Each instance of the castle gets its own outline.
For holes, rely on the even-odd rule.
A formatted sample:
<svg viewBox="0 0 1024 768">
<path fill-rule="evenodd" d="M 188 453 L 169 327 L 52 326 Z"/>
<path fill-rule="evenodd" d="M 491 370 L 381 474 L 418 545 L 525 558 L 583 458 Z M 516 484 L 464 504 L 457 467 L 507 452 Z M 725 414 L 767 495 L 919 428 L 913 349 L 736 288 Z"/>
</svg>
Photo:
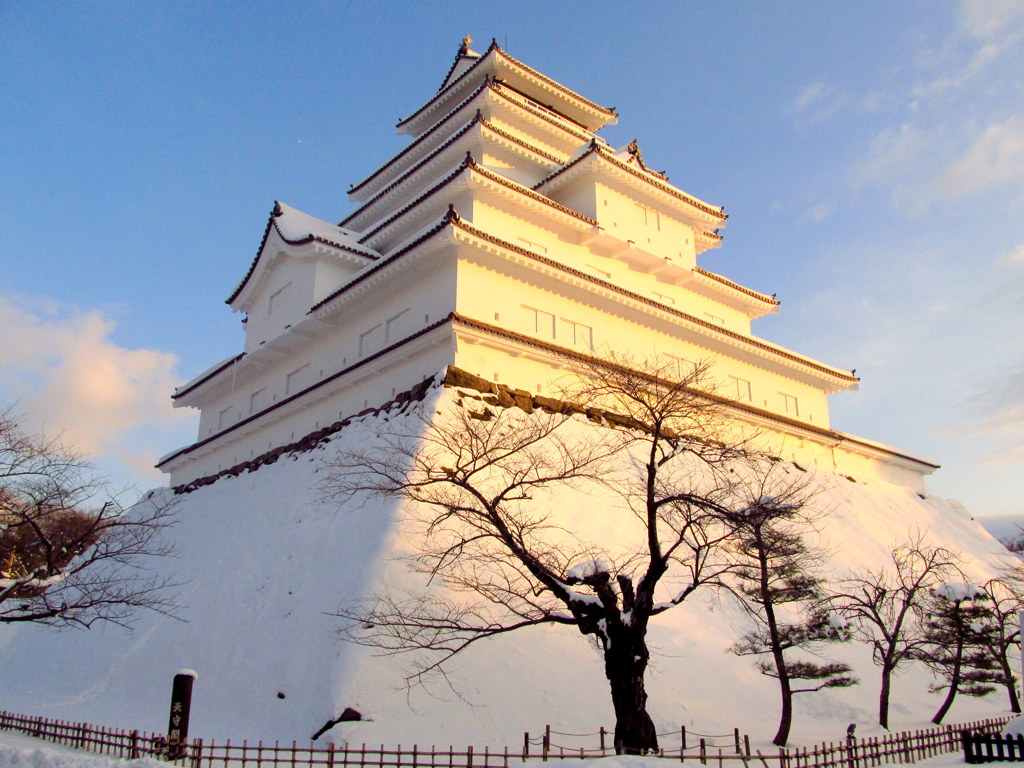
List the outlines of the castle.
<svg viewBox="0 0 1024 768">
<path fill-rule="evenodd" d="M 858 387 L 856 375 L 763 340 L 751 331 L 751 320 L 778 310 L 778 300 L 699 267 L 698 256 L 720 245 L 726 213 L 672 185 L 666 175 L 647 166 L 636 140 L 617 150 L 596 134 L 619 116 L 513 58 L 493 42 L 482 54 L 471 50 L 466 38 L 436 93 L 397 126 L 412 142 L 349 190 L 357 208 L 336 225 L 277 202 L 274 206 L 254 260 L 226 302 L 245 317 L 245 351 L 212 367 L 174 392 L 174 404 L 201 410 L 197 441 L 162 458 L 158 464 L 175 488 L 223 473 L 386 401 L 450 366 L 528 393 L 548 393 L 570 359 L 613 352 L 675 360 L 681 375 L 700 361 L 712 361 L 711 373 L 735 420 L 765 435 L 778 455 L 852 476 L 877 478 L 921 492 L 934 463 L 831 428 L 827 395 Z"/>
</svg>

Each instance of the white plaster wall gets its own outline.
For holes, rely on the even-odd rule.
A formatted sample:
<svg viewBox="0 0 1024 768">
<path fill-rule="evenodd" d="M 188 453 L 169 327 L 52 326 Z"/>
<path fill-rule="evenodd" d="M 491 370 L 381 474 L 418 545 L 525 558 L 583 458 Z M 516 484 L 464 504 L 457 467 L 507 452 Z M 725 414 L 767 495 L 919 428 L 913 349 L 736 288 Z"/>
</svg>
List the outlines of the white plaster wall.
<svg viewBox="0 0 1024 768">
<path fill-rule="evenodd" d="M 245 352 L 250 352 L 283 333 L 286 327 L 301 322 L 311 304 L 315 293 L 316 266 L 310 259 L 297 259 L 282 252 L 262 280 L 248 308 L 246 327 Z"/>
<path fill-rule="evenodd" d="M 811 377 L 800 378 L 798 373 L 783 374 L 788 367 L 748 352 L 744 353 L 686 328 L 679 322 L 645 310 L 625 307 L 616 301 L 492 256 L 484 256 L 475 250 L 459 265 L 457 311 L 464 315 L 560 346 L 601 353 L 606 351 L 627 352 L 639 357 L 652 354 L 670 355 L 692 363 L 707 359 L 715 361 L 711 376 L 718 381 L 722 395 L 738 398 L 766 410 L 801 419 L 820 427 L 829 426 L 828 403 L 822 387 Z M 796 412 L 788 411 L 783 393 L 796 398 Z"/>
<path fill-rule="evenodd" d="M 445 335 L 435 331 L 432 338 L 360 366 L 361 361 L 441 320 L 455 309 L 454 256 L 450 249 L 425 250 L 410 258 L 382 284 L 340 299 L 339 310 L 317 328 L 315 337 L 308 335 L 317 324 L 308 320 L 301 336 L 291 331 L 247 356 L 203 395 L 198 441 L 209 439 L 228 429 L 232 431 L 208 446 L 191 452 L 191 460 L 172 463 L 172 486 L 226 468 L 369 407 L 376 407 L 451 363 L 450 346 L 437 340 Z M 355 365 L 358 369 L 284 407 L 277 405 L 297 393 Z M 275 409 L 254 423 L 237 426 L 268 408 Z"/>
</svg>

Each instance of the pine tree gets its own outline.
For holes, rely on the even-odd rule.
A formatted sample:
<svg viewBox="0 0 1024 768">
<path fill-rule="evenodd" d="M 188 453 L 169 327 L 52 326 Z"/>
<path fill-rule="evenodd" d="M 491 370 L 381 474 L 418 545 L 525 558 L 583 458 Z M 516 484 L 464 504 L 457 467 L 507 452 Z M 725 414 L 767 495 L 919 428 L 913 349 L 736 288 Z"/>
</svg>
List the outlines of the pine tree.
<svg viewBox="0 0 1024 768">
<path fill-rule="evenodd" d="M 915 654 L 915 658 L 927 664 L 941 681 L 932 686 L 932 692 L 947 690 L 947 696 L 931 721 L 940 724 L 950 708 L 957 694 L 980 697 L 996 690 L 995 685 L 1001 682 L 1000 673 L 986 647 L 992 640 L 995 625 L 992 605 L 985 593 L 972 585 L 964 583 L 946 583 L 934 591 L 928 600 L 924 642 Z"/>
<path fill-rule="evenodd" d="M 794 650 L 814 650 L 823 643 L 850 639 L 851 633 L 844 623 L 823 609 L 824 599 L 823 582 L 811 572 L 821 556 L 805 544 L 802 528 L 810 523 L 804 505 L 806 500 L 797 496 L 783 497 L 765 496 L 729 517 L 735 529 L 734 555 L 736 559 L 737 590 L 756 626 L 730 649 L 737 655 L 771 655 L 756 664 L 762 673 L 779 681 L 781 700 L 780 724 L 772 743 L 781 746 L 786 744 L 792 722 L 792 697 L 797 693 L 818 691 L 827 688 L 852 686 L 858 682 L 850 673 L 850 667 L 844 663 L 795 660 L 788 656 Z"/>
</svg>

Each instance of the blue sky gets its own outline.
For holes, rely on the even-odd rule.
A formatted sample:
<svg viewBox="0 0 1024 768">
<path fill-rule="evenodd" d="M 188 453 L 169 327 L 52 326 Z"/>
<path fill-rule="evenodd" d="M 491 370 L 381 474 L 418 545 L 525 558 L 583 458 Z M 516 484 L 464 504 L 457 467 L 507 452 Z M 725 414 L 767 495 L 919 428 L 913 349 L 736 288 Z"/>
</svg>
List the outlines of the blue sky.
<svg viewBox="0 0 1024 768">
<path fill-rule="evenodd" d="M 756 322 L 757 334 L 834 365 L 857 369 L 862 389 L 832 398 L 833 426 L 932 458 L 943 466 L 928 485 L 980 515 L 1024 512 L 1024 40 L 1024 0 L 971 0 L 960 3 L 909 0 L 901 3 L 618 3 L 106 2 L 0 3 L 0 236 L 0 401 L 17 401 L 32 426 L 65 433 L 119 482 L 154 484 L 156 457 L 193 439 L 193 417 L 168 405 L 171 388 L 242 347 L 241 325 L 223 301 L 249 266 L 275 198 L 332 221 L 350 211 L 345 191 L 407 142 L 392 127 L 435 91 L 465 33 L 481 51 L 494 36 L 511 54 L 599 103 L 618 108 L 621 121 L 601 133 L 615 146 L 637 137 L 650 166 L 667 170 L 674 184 L 730 213 L 722 249 L 706 255 L 701 265 L 782 300 L 780 314 Z"/>
</svg>

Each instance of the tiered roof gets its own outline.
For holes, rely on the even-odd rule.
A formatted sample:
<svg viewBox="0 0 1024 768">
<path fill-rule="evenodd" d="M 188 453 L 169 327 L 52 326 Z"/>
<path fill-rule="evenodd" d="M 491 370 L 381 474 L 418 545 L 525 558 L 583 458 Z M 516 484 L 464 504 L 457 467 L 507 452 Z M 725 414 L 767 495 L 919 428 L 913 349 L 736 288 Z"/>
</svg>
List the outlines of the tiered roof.
<svg viewBox="0 0 1024 768">
<path fill-rule="evenodd" d="M 578 94 L 517 60 L 503 51 L 493 39 L 486 52 L 473 59 L 470 51 L 460 48 L 460 53 L 437 94 L 410 116 L 399 121 L 397 125 L 400 132 L 418 135 L 432 125 L 482 80 L 488 77 L 504 80 L 534 100 L 592 132 L 617 121 L 617 114 L 613 108 L 603 107 Z"/>
</svg>

